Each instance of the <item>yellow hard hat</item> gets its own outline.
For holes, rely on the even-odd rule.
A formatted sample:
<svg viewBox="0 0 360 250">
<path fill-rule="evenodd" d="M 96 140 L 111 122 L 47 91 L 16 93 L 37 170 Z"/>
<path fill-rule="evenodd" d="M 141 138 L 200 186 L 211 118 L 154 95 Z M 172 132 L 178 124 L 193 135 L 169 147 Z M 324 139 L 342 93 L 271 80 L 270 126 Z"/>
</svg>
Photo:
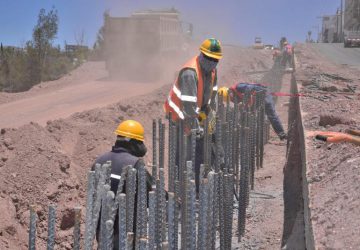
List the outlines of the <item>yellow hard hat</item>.
<svg viewBox="0 0 360 250">
<path fill-rule="evenodd" d="M 228 92 L 229 88 L 227 87 L 221 87 L 220 89 L 219 87 L 218 94 L 219 94 L 223 96 L 223 101 L 226 101 L 228 97 Z"/>
<path fill-rule="evenodd" d="M 222 49 L 220 41 L 214 38 L 209 38 L 211 39 L 207 39 L 201 44 L 200 49 L 200 51 L 207 56 L 218 60 L 222 58 L 223 54 L 222 53 Z"/>
<path fill-rule="evenodd" d="M 142 125 L 138 122 L 133 120 L 126 120 L 119 124 L 119 125 L 115 131 L 114 133 L 117 135 L 140 141 L 144 141 L 144 129 Z"/>
</svg>

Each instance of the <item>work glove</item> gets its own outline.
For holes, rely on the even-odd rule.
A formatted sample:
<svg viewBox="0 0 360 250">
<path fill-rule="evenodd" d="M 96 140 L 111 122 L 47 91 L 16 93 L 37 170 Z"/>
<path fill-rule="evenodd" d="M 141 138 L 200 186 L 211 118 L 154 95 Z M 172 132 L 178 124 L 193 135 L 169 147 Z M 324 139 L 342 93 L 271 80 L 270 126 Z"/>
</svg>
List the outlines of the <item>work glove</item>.
<svg viewBox="0 0 360 250">
<path fill-rule="evenodd" d="M 204 136 L 204 130 L 200 125 L 196 130 L 196 138 L 199 139 L 203 138 Z"/>
<path fill-rule="evenodd" d="M 278 135 L 279 139 L 282 141 L 287 139 L 287 134 L 284 132 L 280 132 Z"/>
</svg>

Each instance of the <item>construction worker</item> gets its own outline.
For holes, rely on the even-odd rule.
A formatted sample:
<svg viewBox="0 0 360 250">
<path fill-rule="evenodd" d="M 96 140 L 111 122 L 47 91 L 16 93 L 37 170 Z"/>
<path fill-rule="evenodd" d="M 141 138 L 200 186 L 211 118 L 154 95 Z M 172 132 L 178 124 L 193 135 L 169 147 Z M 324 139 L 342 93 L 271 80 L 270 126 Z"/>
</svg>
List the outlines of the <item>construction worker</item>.
<svg viewBox="0 0 360 250">
<path fill-rule="evenodd" d="M 235 95 L 237 95 L 237 100 L 241 103 L 244 93 L 248 92 L 254 93 L 262 91 L 266 91 L 265 104 L 265 111 L 266 115 L 270 122 L 274 130 L 280 139 L 283 140 L 287 138 L 287 135 L 284 130 L 281 122 L 276 112 L 272 95 L 268 90 L 266 86 L 256 83 L 237 83 L 229 88 L 223 87 L 219 89 L 219 93 L 223 96 L 225 101 L 229 97 L 231 101 L 235 101 Z"/>
<path fill-rule="evenodd" d="M 216 108 L 216 99 L 218 87 L 217 84 L 217 72 L 216 68 L 219 61 L 223 57 L 221 43 L 217 39 L 211 38 L 205 40 L 200 47 L 200 54 L 194 57 L 182 67 L 164 105 L 165 112 L 168 117 L 171 115 L 171 119 L 176 122 L 184 119 L 185 134 L 188 135 L 188 151 L 186 155 L 187 160 L 191 160 L 190 145 L 190 139 L 191 129 L 195 129 L 197 134 L 195 169 L 195 178 L 197 191 L 199 186 L 199 182 L 200 164 L 203 163 L 203 135 L 204 131 L 201 122 L 209 115 L 213 114 Z M 177 162 L 179 157 L 177 153 Z"/>
<path fill-rule="evenodd" d="M 279 68 L 279 67 L 281 64 L 281 52 L 279 48 L 274 48 L 272 55 L 273 60 L 274 62 L 274 66 L 275 68 Z"/>
<path fill-rule="evenodd" d="M 282 55 L 282 66 L 286 68 L 288 64 L 290 69 L 291 67 L 292 69 L 292 59 L 293 49 L 291 45 L 286 41 L 285 40 L 283 44 Z"/>
<path fill-rule="evenodd" d="M 111 189 L 116 195 L 123 168 L 129 166 L 133 166 L 136 170 L 140 167 L 145 166 L 144 162 L 141 157 L 145 156 L 147 149 L 144 143 L 144 129 L 142 125 L 138 122 L 133 120 L 126 120 L 119 124 L 117 128 L 114 133 L 116 134 L 116 140 L 114 145 L 111 151 L 104 154 L 96 159 L 92 169 L 94 170 L 96 164 L 103 164 L 107 162 L 107 161 L 111 161 L 111 173 L 110 177 L 111 185 Z M 117 214 L 114 224 L 114 249 L 118 249 L 118 238 L 119 234 L 118 227 L 118 216 Z M 147 188 L 149 192 L 151 190 L 152 182 L 152 178 L 150 174 L 146 171 L 147 177 Z M 124 188 L 122 192 L 125 192 L 125 188 Z M 98 228 L 99 231 L 99 225 Z"/>
<path fill-rule="evenodd" d="M 282 37 L 280 40 L 279 44 L 280 50 L 283 50 L 284 46 L 285 46 L 284 43 L 287 42 L 287 38 L 286 37 Z"/>
</svg>

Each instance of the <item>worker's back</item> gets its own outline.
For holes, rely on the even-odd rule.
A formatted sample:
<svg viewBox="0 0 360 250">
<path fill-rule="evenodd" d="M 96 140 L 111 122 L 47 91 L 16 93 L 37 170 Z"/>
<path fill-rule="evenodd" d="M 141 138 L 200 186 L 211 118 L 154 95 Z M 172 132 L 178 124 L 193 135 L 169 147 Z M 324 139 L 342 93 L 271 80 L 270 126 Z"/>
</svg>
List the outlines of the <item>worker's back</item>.
<svg viewBox="0 0 360 250">
<path fill-rule="evenodd" d="M 103 164 L 107 162 L 107 161 L 111 161 L 111 191 L 112 191 L 116 194 L 117 189 L 121 176 L 124 167 L 129 166 L 129 165 L 134 167 L 139 160 L 139 158 L 134 156 L 130 154 L 128 150 L 122 147 L 118 147 L 114 146 L 111 151 L 104 154 L 97 159 L 95 163 Z"/>
</svg>

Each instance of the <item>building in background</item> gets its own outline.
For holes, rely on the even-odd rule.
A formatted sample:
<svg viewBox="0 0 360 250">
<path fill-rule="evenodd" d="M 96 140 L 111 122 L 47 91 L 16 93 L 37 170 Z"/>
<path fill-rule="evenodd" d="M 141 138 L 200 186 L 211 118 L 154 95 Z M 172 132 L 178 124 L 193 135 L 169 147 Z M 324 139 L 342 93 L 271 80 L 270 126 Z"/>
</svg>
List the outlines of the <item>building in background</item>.
<svg viewBox="0 0 360 250">
<path fill-rule="evenodd" d="M 346 34 L 346 31 L 360 31 L 360 0 L 345 0 L 344 17 L 344 31 Z"/>
<path fill-rule="evenodd" d="M 338 32 L 339 20 L 338 15 L 325 15 L 327 16 L 322 16 L 322 42 L 326 43 L 330 43 L 337 42 L 338 40 Z"/>
</svg>

